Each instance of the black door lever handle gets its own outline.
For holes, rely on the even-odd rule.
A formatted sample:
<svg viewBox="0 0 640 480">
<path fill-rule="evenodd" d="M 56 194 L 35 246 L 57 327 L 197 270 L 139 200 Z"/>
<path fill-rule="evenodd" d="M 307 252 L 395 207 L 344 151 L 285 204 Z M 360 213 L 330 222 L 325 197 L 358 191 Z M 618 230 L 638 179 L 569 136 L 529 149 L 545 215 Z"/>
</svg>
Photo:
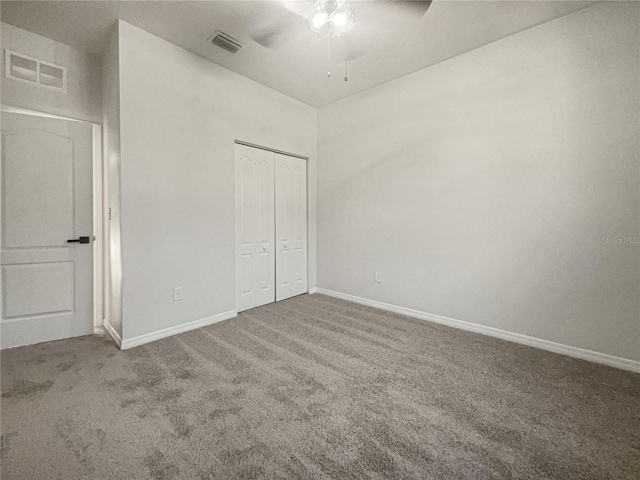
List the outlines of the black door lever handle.
<svg viewBox="0 0 640 480">
<path fill-rule="evenodd" d="M 86 236 L 82 236 L 77 239 L 71 239 L 67 240 L 67 243 L 77 243 L 86 244 L 90 243 L 90 237 Z"/>
</svg>

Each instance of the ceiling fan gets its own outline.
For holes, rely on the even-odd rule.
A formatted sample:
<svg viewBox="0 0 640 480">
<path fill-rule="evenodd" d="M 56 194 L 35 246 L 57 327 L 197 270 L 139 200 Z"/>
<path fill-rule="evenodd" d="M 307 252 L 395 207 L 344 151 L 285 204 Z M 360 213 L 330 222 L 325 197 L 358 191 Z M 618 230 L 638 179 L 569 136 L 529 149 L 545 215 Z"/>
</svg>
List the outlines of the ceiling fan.
<svg viewBox="0 0 640 480">
<path fill-rule="evenodd" d="M 263 47 L 273 50 L 284 50 L 289 46 L 297 43 L 301 32 L 301 25 L 305 25 L 305 29 L 330 40 L 348 32 L 348 46 L 341 55 L 345 61 L 352 61 L 362 57 L 368 53 L 371 35 L 387 32 L 403 23 L 421 20 L 433 1 L 431 0 L 300 0 L 280 0 L 266 3 L 270 5 L 269 20 L 257 28 L 250 34 L 250 38 Z"/>
</svg>

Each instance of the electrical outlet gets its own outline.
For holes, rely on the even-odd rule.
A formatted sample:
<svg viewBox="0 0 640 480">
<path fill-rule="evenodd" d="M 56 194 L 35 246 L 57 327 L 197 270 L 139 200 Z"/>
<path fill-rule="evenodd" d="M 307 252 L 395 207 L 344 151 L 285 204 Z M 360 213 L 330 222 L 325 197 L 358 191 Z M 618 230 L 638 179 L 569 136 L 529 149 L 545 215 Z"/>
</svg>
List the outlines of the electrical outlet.
<svg viewBox="0 0 640 480">
<path fill-rule="evenodd" d="M 182 287 L 175 287 L 173 290 L 173 301 L 181 301 L 183 298 L 183 291 Z"/>
<path fill-rule="evenodd" d="M 382 281 L 382 273 L 380 272 L 374 272 L 374 282 L 379 283 L 383 282 Z"/>
</svg>

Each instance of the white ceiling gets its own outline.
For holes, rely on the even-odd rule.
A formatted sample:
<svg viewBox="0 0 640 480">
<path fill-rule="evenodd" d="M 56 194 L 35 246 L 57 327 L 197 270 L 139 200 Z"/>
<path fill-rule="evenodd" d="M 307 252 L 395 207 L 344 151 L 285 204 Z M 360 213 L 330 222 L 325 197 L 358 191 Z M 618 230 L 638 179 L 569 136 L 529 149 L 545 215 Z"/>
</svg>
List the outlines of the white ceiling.
<svg viewBox="0 0 640 480">
<path fill-rule="evenodd" d="M 424 16 L 416 20 L 400 15 L 393 15 L 370 1 L 353 1 L 357 23 L 351 32 L 332 41 L 331 78 L 327 78 L 327 42 L 310 32 L 303 18 L 293 13 L 276 0 L 248 1 L 1 1 L 1 21 L 99 55 L 108 29 L 117 19 L 121 19 L 238 73 L 315 107 L 320 107 L 344 97 L 456 56 L 517 32 L 574 12 L 596 2 L 574 1 L 455 1 L 435 0 Z M 244 46 L 237 54 L 231 55 L 209 44 L 207 40 L 215 30 L 220 30 L 241 41 Z M 273 30 L 282 32 L 278 49 L 268 49 L 252 40 L 250 36 Z M 344 81 L 344 59 L 349 56 L 361 56 L 349 63 L 349 82 Z"/>
</svg>

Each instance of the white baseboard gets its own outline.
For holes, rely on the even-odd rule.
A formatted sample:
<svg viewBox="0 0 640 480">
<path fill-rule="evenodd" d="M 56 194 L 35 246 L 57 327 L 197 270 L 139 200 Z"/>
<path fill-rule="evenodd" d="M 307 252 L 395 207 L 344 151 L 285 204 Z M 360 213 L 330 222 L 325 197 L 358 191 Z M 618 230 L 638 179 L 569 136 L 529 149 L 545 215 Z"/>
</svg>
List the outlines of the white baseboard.
<svg viewBox="0 0 640 480">
<path fill-rule="evenodd" d="M 308 291 L 309 294 L 313 294 L 317 293 L 318 289 L 317 287 L 311 287 L 313 288 L 309 288 Z"/>
<path fill-rule="evenodd" d="M 122 348 L 122 341 L 121 337 L 115 329 L 110 324 L 108 320 L 104 318 L 103 325 L 104 329 L 108 332 L 120 348 Z"/>
<path fill-rule="evenodd" d="M 317 287 L 313 293 L 318 293 L 360 304 L 408 316 L 419 319 L 489 336 L 494 337 L 569 356 L 634 372 L 640 373 L 640 361 L 633 360 L 571 346 L 490 327 L 411 309 L 325 289 Z"/>
<path fill-rule="evenodd" d="M 167 337 L 199 328 L 232 318 L 237 317 L 237 310 L 233 310 L 190 322 L 149 333 L 121 341 L 121 349 L 124 350 L 145 344 Z"/>
</svg>

